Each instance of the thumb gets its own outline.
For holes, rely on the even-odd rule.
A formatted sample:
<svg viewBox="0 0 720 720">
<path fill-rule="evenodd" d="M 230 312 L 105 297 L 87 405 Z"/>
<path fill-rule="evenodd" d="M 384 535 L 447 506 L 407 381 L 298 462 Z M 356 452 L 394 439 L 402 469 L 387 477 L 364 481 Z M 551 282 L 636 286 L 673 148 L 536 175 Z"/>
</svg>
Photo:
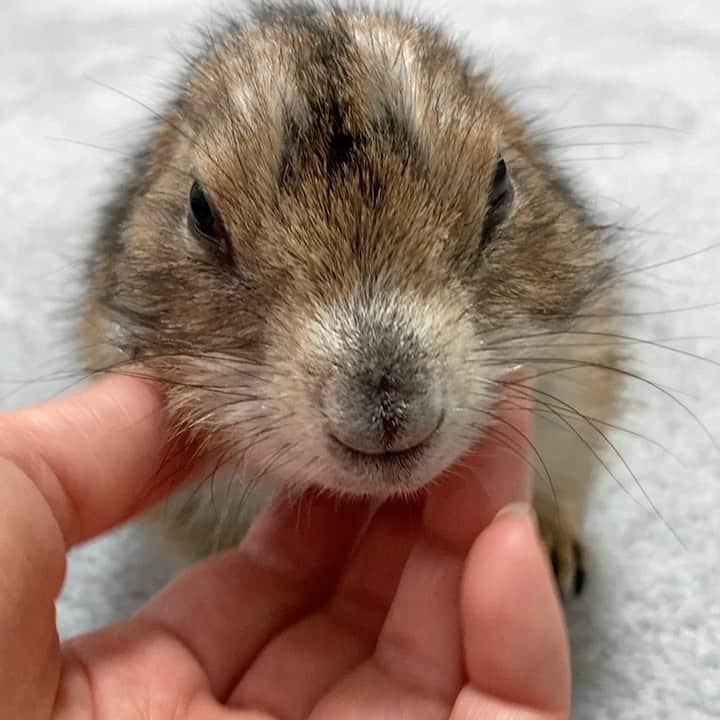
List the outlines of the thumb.
<svg viewBox="0 0 720 720">
<path fill-rule="evenodd" d="M 549 565 L 527 506 L 515 505 L 507 508 L 478 538 L 469 555 L 462 587 L 461 606 L 464 646 L 469 683 L 458 702 L 463 708 L 453 718 L 490 717 L 564 719 L 568 717 L 570 704 L 570 669 L 568 641 L 562 612 Z M 537 714 L 528 714 L 529 708 Z"/>
</svg>

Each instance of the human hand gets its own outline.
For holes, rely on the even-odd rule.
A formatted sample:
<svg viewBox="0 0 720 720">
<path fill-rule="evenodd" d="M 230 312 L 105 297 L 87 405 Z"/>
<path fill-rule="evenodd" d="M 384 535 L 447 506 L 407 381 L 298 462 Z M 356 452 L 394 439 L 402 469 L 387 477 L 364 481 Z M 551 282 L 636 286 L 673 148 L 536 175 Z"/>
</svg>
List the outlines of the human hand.
<svg viewBox="0 0 720 720">
<path fill-rule="evenodd" d="M 567 718 L 570 699 L 568 645 L 550 569 L 529 516 L 518 507 L 493 519 L 503 505 L 528 499 L 526 461 L 520 449 L 530 429 L 530 411 L 509 408 L 497 410 L 520 433 L 508 449 L 488 438 L 431 488 L 424 502 L 389 502 L 372 515 L 367 505 L 306 495 L 299 506 L 279 501 L 260 516 L 239 548 L 218 554 L 186 570 L 129 619 L 61 644 L 55 626 L 54 601 L 62 585 L 67 550 L 139 512 L 189 470 L 186 456 L 169 442 L 167 416 L 153 386 L 130 378 L 113 377 L 37 407 L 0 415 L 0 539 L 0 720 L 301 720 L 445 719 L 460 720 Z"/>
</svg>

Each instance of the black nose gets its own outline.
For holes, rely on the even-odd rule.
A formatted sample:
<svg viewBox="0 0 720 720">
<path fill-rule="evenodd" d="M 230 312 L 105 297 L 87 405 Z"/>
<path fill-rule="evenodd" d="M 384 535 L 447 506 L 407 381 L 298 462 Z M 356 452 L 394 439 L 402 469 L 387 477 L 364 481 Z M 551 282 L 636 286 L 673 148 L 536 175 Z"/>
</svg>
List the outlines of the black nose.
<svg viewBox="0 0 720 720">
<path fill-rule="evenodd" d="M 386 337 L 365 344 L 345 363 L 337 365 L 333 376 L 328 379 L 322 394 L 328 434 L 338 442 L 352 450 L 369 455 L 404 452 L 420 446 L 430 438 L 441 424 L 444 416 L 444 394 L 438 379 L 429 371 L 423 354 L 418 352 L 413 344 L 393 342 L 393 338 Z"/>
</svg>

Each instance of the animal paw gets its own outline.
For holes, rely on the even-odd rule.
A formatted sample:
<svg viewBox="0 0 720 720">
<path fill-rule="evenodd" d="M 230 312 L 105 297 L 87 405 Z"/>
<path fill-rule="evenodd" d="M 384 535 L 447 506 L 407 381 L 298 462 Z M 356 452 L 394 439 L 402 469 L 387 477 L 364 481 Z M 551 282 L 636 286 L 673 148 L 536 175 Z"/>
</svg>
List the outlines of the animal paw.
<svg viewBox="0 0 720 720">
<path fill-rule="evenodd" d="M 538 512 L 538 519 L 539 531 L 547 550 L 561 594 L 564 598 L 581 593 L 586 582 L 585 553 L 582 544 L 560 512 L 556 509 L 545 512 Z"/>
</svg>

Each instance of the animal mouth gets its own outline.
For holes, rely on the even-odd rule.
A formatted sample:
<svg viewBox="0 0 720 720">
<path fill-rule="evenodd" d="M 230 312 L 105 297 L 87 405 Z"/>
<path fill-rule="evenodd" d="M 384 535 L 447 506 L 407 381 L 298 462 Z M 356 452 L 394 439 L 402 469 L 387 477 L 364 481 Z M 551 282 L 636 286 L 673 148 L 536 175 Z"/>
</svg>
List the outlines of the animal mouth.
<svg viewBox="0 0 720 720">
<path fill-rule="evenodd" d="M 328 435 L 329 439 L 332 445 L 333 451 L 342 455 L 358 463 L 373 463 L 387 465 L 398 463 L 418 462 L 426 453 L 429 445 L 429 440 L 423 442 L 410 448 L 399 450 L 389 450 L 377 452 L 366 452 L 352 448 L 333 435 Z"/>
<path fill-rule="evenodd" d="M 396 467 L 405 470 L 420 463 L 427 455 L 439 429 L 444 422 L 445 416 L 444 410 L 438 418 L 437 422 L 431 432 L 418 442 L 410 446 L 397 449 L 392 448 L 365 450 L 358 449 L 331 432 L 327 433 L 332 453 L 356 465 L 361 465 L 382 468 L 386 470 Z"/>
</svg>

